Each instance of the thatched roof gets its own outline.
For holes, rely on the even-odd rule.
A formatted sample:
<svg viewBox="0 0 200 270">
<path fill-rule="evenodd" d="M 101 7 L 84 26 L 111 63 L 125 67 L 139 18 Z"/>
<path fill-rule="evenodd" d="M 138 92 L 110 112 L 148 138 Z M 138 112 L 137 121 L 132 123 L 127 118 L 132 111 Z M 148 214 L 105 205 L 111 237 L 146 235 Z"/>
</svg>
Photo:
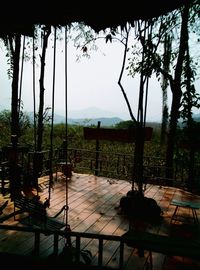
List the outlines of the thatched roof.
<svg viewBox="0 0 200 270">
<path fill-rule="evenodd" d="M 25 5 L 17 1 L 13 5 L 13 3 L 4 4 L 5 13 L 1 14 L 0 19 L 0 33 L 19 32 L 26 35 L 31 35 L 33 29 L 33 25 L 37 24 L 66 25 L 75 22 L 83 22 L 87 25 L 92 27 L 97 32 L 105 29 L 120 26 L 124 26 L 127 22 L 132 23 L 136 20 L 140 19 L 144 20 L 162 15 L 180 7 L 191 0 L 147 0 L 131 1 L 127 0 L 123 2 L 116 1 L 114 4 L 107 1 L 107 3 L 102 2 L 87 3 L 87 1 L 83 1 L 80 3 L 76 1 L 69 2 L 61 0 L 53 1 L 49 1 L 46 5 L 43 1 L 36 1 L 29 2 Z"/>
</svg>

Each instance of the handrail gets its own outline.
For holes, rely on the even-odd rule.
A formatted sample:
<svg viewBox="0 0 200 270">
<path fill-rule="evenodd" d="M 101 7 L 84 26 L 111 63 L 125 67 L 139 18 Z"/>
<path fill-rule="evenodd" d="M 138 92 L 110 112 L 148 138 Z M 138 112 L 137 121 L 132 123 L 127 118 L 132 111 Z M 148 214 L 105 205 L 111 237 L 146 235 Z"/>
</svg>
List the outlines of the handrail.
<svg viewBox="0 0 200 270">
<path fill-rule="evenodd" d="M 93 149 L 68 148 L 68 154 L 70 161 L 73 165 L 74 171 L 79 173 L 90 172 L 94 173 L 97 172 L 99 176 L 103 176 L 121 179 L 126 180 L 132 179 L 132 169 L 134 162 L 134 153 L 111 152 L 102 150 L 96 151 Z M 160 157 L 154 156 L 144 156 L 144 175 L 145 179 L 165 178 L 166 169 L 165 159 Z M 173 179 L 182 183 L 182 185 L 187 178 L 187 171 L 185 166 L 182 166 L 181 160 L 174 160 L 174 165 L 176 169 L 174 174 Z M 59 151 L 61 151 L 61 157 L 62 155 L 62 149 L 55 149 L 55 164 L 59 158 Z M 75 157 L 77 152 L 81 156 L 81 160 L 77 162 Z M 95 160 L 97 151 L 98 153 L 98 162 Z M 98 168 L 95 167 L 95 164 L 99 164 Z"/>
<path fill-rule="evenodd" d="M 133 177 L 132 176 L 134 160 L 134 153 L 126 152 L 115 152 L 102 150 L 96 151 L 94 149 L 74 148 L 68 147 L 68 160 L 73 166 L 73 171 L 77 173 L 91 173 L 99 175 L 99 176 L 108 177 L 124 180 L 132 181 Z M 166 179 L 166 170 L 171 168 L 166 168 L 165 159 L 155 156 L 148 156 L 144 155 L 143 162 L 144 174 L 144 182 L 153 182 L 158 184 L 158 179 Z M 178 159 L 174 159 L 174 174 L 172 178 L 179 185 L 185 186 L 187 184 L 188 176 L 188 169 L 187 164 L 183 163 L 183 161 Z M 60 148 L 54 149 L 53 162 L 53 171 L 57 172 L 59 168 L 59 163 L 65 161 L 65 155 L 62 156 L 64 149 Z M 48 151 L 42 151 L 46 153 L 46 154 L 41 164 L 42 168 L 41 174 L 44 175 L 49 174 L 49 159 Z M 3 162 L 0 165 L 2 171 L 1 174 L 0 184 L 2 185 L 2 193 L 5 193 L 5 183 L 4 179 L 6 179 L 6 168 L 9 165 Z M 200 164 L 195 162 L 195 166 L 196 171 L 200 170 Z M 29 152 L 29 157 L 27 162 L 30 162 L 30 155 L 35 152 Z M 96 159 L 98 156 L 98 162 Z M 197 181 L 195 177 L 195 181 Z"/>
<path fill-rule="evenodd" d="M 150 258 L 150 263 L 152 267 L 152 252 L 162 253 L 163 254 L 173 256 L 179 256 L 186 257 L 194 259 L 198 259 L 199 255 L 200 241 L 192 239 L 187 241 L 181 238 L 175 238 L 170 236 L 157 234 L 143 231 L 139 231 L 131 230 L 127 232 L 121 236 L 101 234 L 83 232 L 69 231 L 58 231 L 46 230 L 38 228 L 22 227 L 10 225 L 0 225 L 0 229 L 20 231 L 29 232 L 35 233 L 35 243 L 34 250 L 36 255 L 39 256 L 40 238 L 41 233 L 47 235 L 54 234 L 54 254 L 57 255 L 58 247 L 59 235 L 64 237 L 75 236 L 76 238 L 76 248 L 79 254 L 80 252 L 80 246 L 81 238 L 98 239 L 98 265 L 99 267 L 103 266 L 103 241 L 106 240 L 116 241 L 119 242 L 120 253 L 119 264 L 119 269 L 123 269 L 124 259 L 124 245 L 137 248 L 141 250 L 145 250 L 149 251 L 149 255 L 146 259 Z M 79 262 L 80 256 L 76 257 L 77 262 Z"/>
<path fill-rule="evenodd" d="M 54 255 L 58 255 L 58 246 L 59 236 L 66 237 L 64 238 L 71 237 L 76 237 L 76 248 L 79 254 L 80 252 L 80 244 L 81 238 L 97 239 L 98 241 L 98 265 L 96 266 L 102 266 L 103 264 L 103 241 L 106 240 L 115 241 L 119 242 L 120 253 L 119 264 L 119 269 L 121 269 L 123 265 L 124 261 L 123 255 L 124 247 L 124 242 L 121 236 L 103 234 L 89 233 L 85 232 L 69 231 L 61 231 L 63 230 L 55 231 L 47 229 L 35 228 L 34 228 L 22 226 L 8 225 L 0 224 L 0 230 L 12 230 L 17 231 L 34 233 L 35 235 L 34 250 L 34 254 L 38 256 L 40 255 L 40 234 L 49 235 L 54 235 L 54 249 L 53 251 Z M 77 263 L 80 258 L 77 257 Z"/>
</svg>

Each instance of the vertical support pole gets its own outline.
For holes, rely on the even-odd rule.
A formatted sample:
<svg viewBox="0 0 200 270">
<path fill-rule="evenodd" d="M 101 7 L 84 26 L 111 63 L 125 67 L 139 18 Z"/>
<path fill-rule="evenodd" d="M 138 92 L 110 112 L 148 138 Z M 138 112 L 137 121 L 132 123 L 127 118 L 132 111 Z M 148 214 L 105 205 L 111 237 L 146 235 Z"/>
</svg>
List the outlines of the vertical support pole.
<svg viewBox="0 0 200 270">
<path fill-rule="evenodd" d="M 53 253 L 54 255 L 58 255 L 58 239 L 59 241 L 58 233 L 55 232 L 54 235 L 54 248 Z"/>
<path fill-rule="evenodd" d="M 124 255 L 124 242 L 121 241 L 120 244 L 120 250 L 119 265 L 119 269 L 122 269 L 123 268 L 124 258 L 123 259 Z"/>
<path fill-rule="evenodd" d="M 40 250 L 40 232 L 35 232 L 35 237 L 34 250 L 34 254 L 35 256 L 39 256 Z"/>
<path fill-rule="evenodd" d="M 99 172 L 98 173 L 99 163 L 99 152 L 100 148 L 99 141 L 97 138 L 96 143 L 96 151 L 95 166 L 95 175 L 98 176 Z M 97 127 L 99 130 L 101 122 L 99 121 L 98 120 L 98 125 Z"/>
<path fill-rule="evenodd" d="M 76 258 L 76 262 L 78 262 L 79 264 L 80 260 L 80 236 L 77 236 L 76 239 L 76 251 L 77 249 Z"/>
<path fill-rule="evenodd" d="M 103 258 L 103 239 L 99 239 L 99 251 L 98 262 L 98 266 L 102 267 L 100 266 L 102 266 Z"/>
</svg>

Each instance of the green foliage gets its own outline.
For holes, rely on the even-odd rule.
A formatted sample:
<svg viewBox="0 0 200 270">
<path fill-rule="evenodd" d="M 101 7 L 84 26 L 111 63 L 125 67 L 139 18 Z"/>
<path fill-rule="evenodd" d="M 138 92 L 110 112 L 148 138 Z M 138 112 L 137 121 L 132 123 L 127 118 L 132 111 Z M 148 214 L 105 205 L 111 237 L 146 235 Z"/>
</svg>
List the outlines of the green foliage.
<svg viewBox="0 0 200 270">
<path fill-rule="evenodd" d="M 74 45 L 82 54 L 77 55 L 77 61 L 79 61 L 80 60 L 82 56 L 89 58 L 90 58 L 90 52 L 93 50 L 97 50 L 98 48 L 95 42 L 97 37 L 97 35 L 93 29 L 91 27 L 87 26 L 83 23 L 73 23 L 75 24 L 71 24 L 71 25 L 68 32 L 68 39 L 71 39 L 74 43 Z M 76 35 L 73 34 L 76 33 Z"/>
<path fill-rule="evenodd" d="M 116 124 L 115 127 L 119 129 L 125 129 L 133 127 L 135 127 L 135 122 L 131 120 L 126 120 L 128 121 L 122 121 Z"/>
<path fill-rule="evenodd" d="M 9 110 L 4 110 L 0 112 L 0 125 L 1 129 L 0 138 L 0 145 L 3 146 L 8 144 L 9 143 L 10 143 L 11 134 L 10 130 L 11 116 L 11 115 Z"/>
<path fill-rule="evenodd" d="M 0 112 L 0 125 L 1 129 L 0 138 L 0 145 L 1 147 L 6 145 L 10 143 L 11 137 L 11 114 L 10 110 L 4 110 Z M 20 133 L 21 135 L 19 139 L 19 142 L 24 145 L 28 144 L 32 144 L 33 139 L 32 138 L 33 133 L 33 129 L 31 126 L 30 119 L 28 115 L 26 113 L 20 112 L 19 117 L 19 121 Z"/>
<path fill-rule="evenodd" d="M 53 129 L 53 148 L 55 149 L 60 148 L 67 135 L 68 143 L 68 147 L 71 148 L 80 149 L 95 150 L 95 140 L 85 140 L 83 136 L 83 126 L 75 125 L 68 125 L 67 132 L 66 135 L 66 128 L 65 124 L 62 123 L 58 124 L 54 124 Z M 30 150 L 34 150 L 34 134 L 35 132 L 33 124 L 31 124 L 29 117 L 24 113 L 20 119 L 21 133 L 22 134 L 19 140 L 20 145 L 21 144 L 30 146 Z M 0 113 L 0 124 L 3 131 L 0 135 L 0 147 L 4 146 L 10 143 L 10 111 L 6 110 L 1 112 Z M 119 142 L 101 141 L 100 146 L 100 150 L 111 152 L 111 151 L 128 153 L 132 154 L 134 150 L 134 144 L 120 143 Z M 45 125 L 44 130 L 43 145 L 43 149 L 50 149 L 50 142 L 51 126 L 49 123 Z M 118 128 L 129 128 L 134 126 L 134 122 L 130 120 L 126 121 L 123 121 L 119 123 L 114 127 Z M 158 140 L 159 134 L 159 125 L 155 123 L 151 125 L 154 129 L 152 141 L 156 144 Z M 151 141 L 148 147 L 151 150 L 144 150 L 149 154 L 153 148 L 158 149 L 155 145 L 151 147 Z M 155 151 L 158 152 L 158 150 Z"/>
</svg>

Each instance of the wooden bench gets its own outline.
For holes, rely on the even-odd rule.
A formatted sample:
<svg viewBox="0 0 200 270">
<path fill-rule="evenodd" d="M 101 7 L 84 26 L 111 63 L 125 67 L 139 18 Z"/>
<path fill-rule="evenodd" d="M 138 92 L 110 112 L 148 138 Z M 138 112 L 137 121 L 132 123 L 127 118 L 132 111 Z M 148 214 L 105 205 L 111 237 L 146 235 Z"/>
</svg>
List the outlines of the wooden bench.
<svg viewBox="0 0 200 270">
<path fill-rule="evenodd" d="M 152 252 L 160 253 L 164 254 L 168 256 L 177 256 L 186 257 L 192 259 L 199 260 L 200 254 L 200 240 L 198 239 L 189 239 L 185 240 L 184 238 L 167 236 L 168 235 L 160 235 L 143 231 L 129 230 L 131 231 L 129 231 L 122 235 L 123 242 L 132 247 L 138 248 L 138 250 L 145 250 L 149 251 L 149 252 L 151 267 L 152 270 Z"/>
<path fill-rule="evenodd" d="M 16 209 L 15 208 L 19 208 L 22 212 L 27 212 L 29 215 L 29 220 L 31 224 L 31 221 L 38 226 L 44 229 L 46 229 L 56 231 L 61 229 L 65 227 L 67 225 L 66 224 L 58 220 L 53 217 L 49 217 L 47 214 L 45 206 L 40 202 L 34 199 L 30 199 L 23 196 L 19 198 L 17 198 L 14 200 L 14 214 L 16 213 Z"/>
<path fill-rule="evenodd" d="M 176 206 L 173 214 L 171 220 L 171 222 L 178 220 L 178 217 L 177 212 L 179 207 L 182 207 L 186 208 L 191 209 L 193 218 L 194 224 L 199 224 L 198 218 L 196 210 L 199 209 L 200 209 L 200 203 L 191 201 L 187 201 L 177 200 L 173 199 L 170 204 Z"/>
</svg>

